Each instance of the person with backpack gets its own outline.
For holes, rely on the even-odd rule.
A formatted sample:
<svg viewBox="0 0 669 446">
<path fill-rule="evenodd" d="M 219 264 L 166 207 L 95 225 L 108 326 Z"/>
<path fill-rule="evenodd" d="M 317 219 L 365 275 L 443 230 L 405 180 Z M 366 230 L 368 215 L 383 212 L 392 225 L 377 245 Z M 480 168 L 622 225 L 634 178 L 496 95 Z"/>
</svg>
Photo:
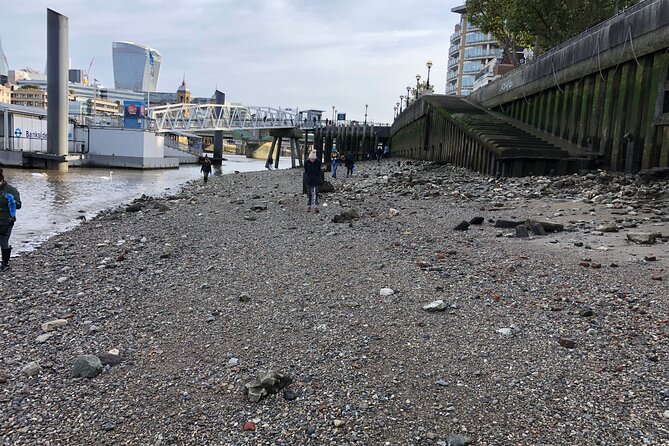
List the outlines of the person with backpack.
<svg viewBox="0 0 669 446">
<path fill-rule="evenodd" d="M 337 170 L 339 162 L 339 154 L 337 150 L 336 145 L 333 144 L 331 151 L 330 158 L 331 156 L 332 177 L 335 178 L 337 177 Z"/>
<path fill-rule="evenodd" d="M 6 181 L 4 177 L 3 169 L 0 168 L 0 248 L 1 256 L 0 271 L 5 271 L 9 269 L 9 262 L 12 248 L 9 244 L 9 239 L 11 235 L 12 229 L 16 220 L 16 210 L 21 208 L 21 202 L 20 195 L 17 189 L 9 185 Z"/>
</svg>

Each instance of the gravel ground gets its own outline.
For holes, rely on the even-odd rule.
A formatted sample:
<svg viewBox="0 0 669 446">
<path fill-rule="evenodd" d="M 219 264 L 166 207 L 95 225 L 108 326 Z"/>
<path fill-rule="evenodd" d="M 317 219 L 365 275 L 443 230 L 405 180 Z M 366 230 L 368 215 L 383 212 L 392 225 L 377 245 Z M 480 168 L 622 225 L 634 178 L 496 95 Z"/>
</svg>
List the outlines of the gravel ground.
<svg viewBox="0 0 669 446">
<path fill-rule="evenodd" d="M 197 181 L 172 198 L 139 200 L 130 207 L 111 210 L 69 232 L 52 238 L 36 251 L 13 259 L 11 272 L 0 275 L 0 440 L 5 445 L 168 445 L 465 445 L 569 445 L 669 445 L 669 316 L 667 220 L 669 189 L 666 179 L 647 183 L 636 177 L 595 172 L 582 176 L 497 180 L 448 166 L 390 160 L 360 164 L 354 178 L 333 180 L 337 191 L 323 196 L 320 215 L 306 212 L 299 170 L 254 172 L 212 178 L 206 187 Z M 551 220 L 565 224 L 566 231 L 520 239 L 492 224 L 499 218 Z M 293 381 L 286 389 L 252 404 L 245 394 L 245 384 L 269 369 L 289 375 Z M 106 365 L 95 378 L 71 378 L 76 357 L 97 354 Z M 661 233 L 656 244 L 642 247 L 625 243 L 626 232 L 649 230 Z M 455 232 L 454 225 L 479 215 L 485 223 Z M 354 210 L 360 218 L 334 224 L 334 215 Z M 442 312 L 426 312 L 422 306 L 443 299 Z M 60 318 L 66 325 L 44 331 L 41 324 Z"/>
</svg>

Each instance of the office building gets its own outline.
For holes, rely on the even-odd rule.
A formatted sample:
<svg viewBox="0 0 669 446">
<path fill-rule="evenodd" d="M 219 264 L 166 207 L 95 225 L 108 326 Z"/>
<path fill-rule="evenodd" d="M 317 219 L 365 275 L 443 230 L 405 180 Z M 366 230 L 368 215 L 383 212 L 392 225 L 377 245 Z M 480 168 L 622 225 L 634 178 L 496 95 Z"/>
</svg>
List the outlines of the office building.
<svg viewBox="0 0 669 446">
<path fill-rule="evenodd" d="M 162 57 L 156 50 L 137 44 L 129 42 L 113 42 L 113 61 L 114 81 L 116 89 L 136 91 L 137 92 L 155 92 L 157 85 Z"/>
<path fill-rule="evenodd" d="M 477 74 L 483 71 L 490 62 L 498 60 L 503 56 L 503 50 L 491 34 L 483 33 L 468 21 L 465 4 L 454 8 L 450 11 L 461 15 L 460 21 L 455 27 L 455 31 L 451 36 L 448 63 L 446 94 L 468 96 L 473 90 Z"/>
<path fill-rule="evenodd" d="M 0 39 L 0 85 L 4 85 L 4 84 L 8 83 L 9 66 L 5 55 L 2 47 L 2 43 Z"/>
<path fill-rule="evenodd" d="M 84 82 L 85 76 L 86 78 L 84 71 L 80 69 L 69 69 L 69 70 L 68 74 L 69 82 L 83 84 Z"/>
<path fill-rule="evenodd" d="M 46 85 L 46 75 L 41 73 L 38 71 L 29 67 L 27 67 L 20 70 L 8 70 L 8 80 L 10 84 L 15 84 L 22 80 L 29 81 L 43 81 Z"/>
<path fill-rule="evenodd" d="M 27 107 L 46 109 L 48 103 L 47 96 L 47 92 L 35 86 L 27 85 L 19 88 L 11 92 L 11 104 Z"/>
</svg>

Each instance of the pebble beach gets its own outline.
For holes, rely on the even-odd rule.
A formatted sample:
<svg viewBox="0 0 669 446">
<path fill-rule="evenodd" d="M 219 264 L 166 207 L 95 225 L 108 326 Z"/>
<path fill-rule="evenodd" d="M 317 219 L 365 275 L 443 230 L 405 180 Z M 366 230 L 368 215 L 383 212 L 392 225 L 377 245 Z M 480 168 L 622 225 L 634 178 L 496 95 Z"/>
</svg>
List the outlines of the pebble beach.
<svg viewBox="0 0 669 446">
<path fill-rule="evenodd" d="M 11 270 L 0 275 L 0 444 L 7 445 L 509 445 L 669 445 L 669 180 L 595 171 L 566 177 L 494 178 L 447 165 L 392 159 L 358 163 L 353 178 L 328 178 L 335 190 L 322 195 L 320 213 L 307 212 L 300 169 L 240 173 L 193 181 L 176 194 L 160 198 L 144 197 L 124 206 L 111 209 L 11 260 Z M 541 234 L 536 221 L 562 226 Z M 255 401 L 249 389 L 266 389 Z"/>
</svg>

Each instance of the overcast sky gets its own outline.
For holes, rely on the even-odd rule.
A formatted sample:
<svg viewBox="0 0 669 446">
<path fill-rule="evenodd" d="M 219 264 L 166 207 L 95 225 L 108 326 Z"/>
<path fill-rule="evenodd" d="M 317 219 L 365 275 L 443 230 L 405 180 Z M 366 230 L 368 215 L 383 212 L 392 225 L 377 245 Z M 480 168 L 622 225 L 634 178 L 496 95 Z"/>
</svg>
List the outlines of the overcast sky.
<svg viewBox="0 0 669 446">
<path fill-rule="evenodd" d="M 71 67 L 85 69 L 95 57 L 90 76 L 106 86 L 113 87 L 112 42 L 118 40 L 137 42 L 157 49 L 163 57 L 157 91 L 176 91 L 184 75 L 194 96 L 211 96 L 217 85 L 229 101 L 253 105 L 325 109 L 330 117 L 333 105 L 349 119 L 364 119 L 365 104 L 369 104 L 368 121 L 391 122 L 393 115 L 393 107 L 407 86 L 415 84 L 415 74 L 427 75 L 425 62 L 430 59 L 434 63 L 430 78 L 436 93 L 444 93 L 449 38 L 459 17 L 449 10 L 465 1 L 437 0 L 186 0 L 179 1 L 134 0 L 93 1 L 89 0 L 0 0 L 0 36 L 11 70 L 30 66 L 43 71 L 46 63 L 46 7 L 69 17 Z"/>
</svg>

